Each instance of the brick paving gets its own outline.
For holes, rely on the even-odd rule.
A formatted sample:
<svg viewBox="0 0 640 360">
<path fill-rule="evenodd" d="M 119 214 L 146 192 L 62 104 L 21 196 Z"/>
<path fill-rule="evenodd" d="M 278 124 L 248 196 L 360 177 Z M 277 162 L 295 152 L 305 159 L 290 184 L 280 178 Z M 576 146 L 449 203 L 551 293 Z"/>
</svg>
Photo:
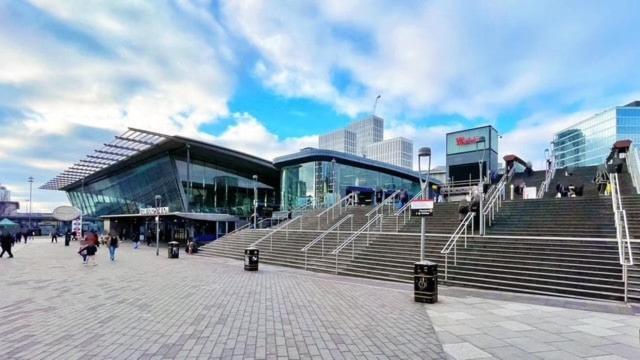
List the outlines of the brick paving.
<svg viewBox="0 0 640 360">
<path fill-rule="evenodd" d="M 83 266 L 77 253 L 77 243 L 66 249 L 61 242 L 52 245 L 43 238 L 17 249 L 14 259 L 0 258 L 0 359 L 76 359 L 80 358 L 147 359 L 181 358 L 192 359 L 248 359 L 305 358 L 340 359 L 371 358 L 438 359 L 446 358 L 423 304 L 416 304 L 407 292 L 354 283 L 335 281 L 335 277 L 310 276 L 285 269 L 264 266 L 259 273 L 243 272 L 242 264 L 235 261 L 184 256 L 179 259 L 167 259 L 165 249 L 157 258 L 152 248 L 131 249 L 131 243 L 122 244 L 116 263 L 109 263 L 107 249 L 101 248 L 98 253 L 98 265 L 94 267 Z"/>
<path fill-rule="evenodd" d="M 508 293 L 441 287 L 439 304 L 414 304 L 410 285 L 312 273 L 293 269 L 262 265 L 259 273 L 243 272 L 241 261 L 182 255 L 181 259 L 167 259 L 165 248 L 157 258 L 152 247 L 133 251 L 129 242 L 120 248 L 117 263 L 109 263 L 107 249 L 99 249 L 97 267 L 84 267 L 75 253 L 77 242 L 70 248 L 41 239 L 16 249 L 14 259 L 0 258 L 0 359 L 74 359 L 79 358 L 108 359 L 266 359 L 286 358 L 349 359 L 373 358 L 378 359 L 596 359 L 601 360 L 640 359 L 640 317 L 624 304 L 575 300 Z"/>
</svg>

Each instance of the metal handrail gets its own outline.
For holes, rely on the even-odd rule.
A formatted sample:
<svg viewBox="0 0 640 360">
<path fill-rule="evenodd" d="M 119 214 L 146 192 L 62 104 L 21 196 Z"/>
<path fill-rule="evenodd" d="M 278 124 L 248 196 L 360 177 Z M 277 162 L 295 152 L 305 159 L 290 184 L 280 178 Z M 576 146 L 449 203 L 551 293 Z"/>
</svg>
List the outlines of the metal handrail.
<svg viewBox="0 0 640 360">
<path fill-rule="evenodd" d="M 396 191 L 386 198 L 379 204 L 365 215 L 368 219 L 373 213 L 377 214 L 380 209 L 384 209 L 383 207 L 388 204 L 400 195 L 402 191 L 400 190 L 396 190 Z"/>
<path fill-rule="evenodd" d="M 350 219 L 353 220 L 353 214 L 348 214 L 342 219 L 336 223 L 317 237 L 300 250 L 304 252 L 305 252 L 319 241 L 321 240 L 327 235 L 336 229 L 340 227 L 341 224 Z"/>
<path fill-rule="evenodd" d="M 482 218 L 480 222 L 481 228 L 479 232 L 482 236 L 485 232 L 486 223 L 487 215 L 489 220 L 489 226 L 491 226 L 494 219 L 501 206 L 503 201 L 502 196 L 504 193 L 506 185 L 509 180 L 513 175 L 515 171 L 515 167 L 512 167 L 510 171 L 504 174 L 500 181 L 495 185 L 492 188 L 493 191 L 489 191 L 488 194 L 490 194 L 488 201 L 484 206 L 483 210 L 481 214 Z"/>
<path fill-rule="evenodd" d="M 232 231 L 225 234 L 221 237 L 216 240 L 218 240 L 231 235 L 240 231 L 244 230 L 253 226 L 253 222 L 248 222 L 242 226 L 233 230 Z M 258 228 L 262 228 L 261 225 L 264 222 L 268 220 L 272 220 L 275 218 L 263 218 L 263 219 L 257 222 L 256 225 L 256 229 Z"/>
<path fill-rule="evenodd" d="M 460 236 L 464 234 L 464 247 L 467 248 L 467 229 L 469 224 L 471 224 L 472 237 L 474 234 L 474 224 L 475 212 L 469 212 L 465 217 L 451 236 L 449 240 L 445 245 L 440 253 L 445 255 L 445 280 L 447 280 L 448 260 L 448 255 L 452 248 L 454 249 L 454 265 L 457 265 L 457 242 Z"/>
<path fill-rule="evenodd" d="M 340 234 L 340 226 L 348 220 L 351 220 L 351 231 L 353 231 L 353 220 L 354 214 L 349 214 L 321 234 L 305 246 L 300 251 L 305 253 L 305 271 L 307 268 L 308 250 L 316 244 L 321 241 L 322 248 L 321 251 L 321 255 L 324 256 L 324 238 L 329 234 L 333 232 L 337 229 L 336 236 L 336 246 L 338 242 Z"/>
<path fill-rule="evenodd" d="M 626 161 L 628 170 L 631 176 L 633 184 L 636 190 L 636 194 L 640 194 L 640 155 L 637 147 L 632 144 L 627 154 Z"/>
<path fill-rule="evenodd" d="M 284 229 L 287 230 L 287 238 L 288 236 L 288 232 L 289 226 L 297 220 L 300 220 L 300 228 L 302 228 L 302 221 L 303 215 L 300 215 L 288 221 L 281 224 L 277 227 L 275 228 L 267 234 L 250 245 L 250 247 L 255 247 L 263 241 L 269 237 L 271 241 L 270 248 L 272 251 L 273 234 L 279 231 Z"/>
<path fill-rule="evenodd" d="M 396 217 L 396 233 L 399 229 L 399 217 L 402 216 L 403 218 L 403 225 L 406 224 L 407 220 L 407 214 L 409 214 L 409 220 L 411 217 L 411 212 L 406 210 L 410 210 L 410 208 L 411 202 L 422 197 L 422 190 L 415 195 L 393 215 Z"/>
<path fill-rule="evenodd" d="M 380 221 L 380 228 L 382 225 L 383 214 L 377 214 L 374 218 L 370 220 L 357 231 L 334 249 L 331 253 L 331 255 L 335 255 L 335 271 L 338 275 L 338 262 L 339 253 L 347 246 L 351 243 L 352 249 L 352 260 L 355 256 L 355 242 L 356 238 L 366 231 L 367 231 L 367 247 L 369 244 L 369 228 L 377 222 Z"/>
<path fill-rule="evenodd" d="M 622 266 L 622 280 L 624 283 L 624 299 L 626 303 L 628 299 L 628 266 L 632 266 L 634 265 L 628 226 L 626 211 L 623 207 L 619 186 L 618 173 L 610 173 L 610 179 L 612 190 L 611 194 L 612 198 L 612 205 L 614 213 L 614 219 L 616 230 L 616 237 L 618 244 L 619 262 Z"/>
<path fill-rule="evenodd" d="M 331 218 L 334 219 L 335 217 L 335 210 L 337 206 L 339 210 L 339 215 L 341 215 L 343 211 L 343 202 L 345 208 L 349 206 L 355 202 L 356 193 L 352 192 L 341 199 L 330 207 L 329 207 L 317 215 L 316 216 L 318 220 L 318 229 L 320 229 L 320 220 L 326 213 L 326 223 L 329 224 L 329 215 L 331 212 Z"/>
<path fill-rule="evenodd" d="M 548 192 L 549 185 L 555 174 L 556 168 L 556 164 L 554 158 L 555 158 L 554 154 L 551 154 L 550 158 L 551 162 L 549 168 L 547 169 L 543 183 L 541 184 L 537 194 L 537 198 L 542 198 L 546 192 Z"/>
<path fill-rule="evenodd" d="M 295 216 L 296 213 L 300 213 L 304 214 L 306 212 L 310 209 L 314 209 L 317 207 L 321 207 L 319 206 L 315 206 L 317 205 L 312 202 L 299 207 L 295 208 L 291 210 L 291 213 Z"/>
</svg>

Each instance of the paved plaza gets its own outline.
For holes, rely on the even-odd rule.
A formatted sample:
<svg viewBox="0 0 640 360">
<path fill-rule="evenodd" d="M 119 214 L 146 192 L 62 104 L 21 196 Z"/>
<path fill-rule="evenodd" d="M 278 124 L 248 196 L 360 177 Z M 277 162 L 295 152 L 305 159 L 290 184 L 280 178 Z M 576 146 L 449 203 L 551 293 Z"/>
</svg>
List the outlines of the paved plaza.
<svg viewBox="0 0 640 360">
<path fill-rule="evenodd" d="M 132 249 L 130 242 L 122 245 L 115 263 L 109 262 L 107 249 L 99 249 L 97 267 L 82 266 L 75 242 L 69 248 L 39 238 L 30 244 L 17 246 L 14 259 L 0 258 L 0 359 L 69 359 L 84 358 L 137 359 L 141 358 L 236 359 L 290 358 L 347 359 L 373 358 L 414 359 L 473 359 L 490 358 L 513 359 L 640 359 L 639 329 L 640 318 L 623 305 L 587 302 L 467 290 L 441 288 L 440 303 L 432 305 L 414 303 L 410 285 L 347 278 L 263 265 L 258 273 L 243 272 L 242 263 L 233 260 L 182 255 L 181 259 L 167 259 L 165 248 L 157 258 L 152 248 Z"/>
</svg>

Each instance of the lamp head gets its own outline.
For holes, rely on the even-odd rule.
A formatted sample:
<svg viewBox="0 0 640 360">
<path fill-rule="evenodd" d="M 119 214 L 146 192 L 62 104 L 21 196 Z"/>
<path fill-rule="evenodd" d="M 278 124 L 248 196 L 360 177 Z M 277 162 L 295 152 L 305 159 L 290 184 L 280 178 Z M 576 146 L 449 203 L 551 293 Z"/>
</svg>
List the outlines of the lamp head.
<svg viewBox="0 0 640 360">
<path fill-rule="evenodd" d="M 155 200 L 161 200 L 162 196 L 160 195 L 155 195 Z"/>
<path fill-rule="evenodd" d="M 256 180 L 257 182 L 258 176 L 256 175 L 254 175 L 252 176 L 253 180 Z"/>
<path fill-rule="evenodd" d="M 431 156 L 431 148 L 429 147 L 423 147 L 418 150 L 418 156 L 419 158 L 424 157 Z"/>
</svg>

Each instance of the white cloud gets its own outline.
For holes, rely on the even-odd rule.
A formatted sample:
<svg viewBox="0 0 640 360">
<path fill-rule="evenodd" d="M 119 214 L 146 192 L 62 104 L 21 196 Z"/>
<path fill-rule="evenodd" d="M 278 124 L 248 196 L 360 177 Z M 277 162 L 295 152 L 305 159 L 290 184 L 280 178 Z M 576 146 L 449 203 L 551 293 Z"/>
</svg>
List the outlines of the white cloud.
<svg viewBox="0 0 640 360">
<path fill-rule="evenodd" d="M 125 4 L 106 2 L 33 0 L 30 6 L 17 4 L 4 6 L 8 16 L 18 13 L 29 15 L 49 26 L 30 26 L 17 20 L 0 26 L 0 44 L 4 52 L 0 60 L 0 83 L 10 84 L 20 90 L 11 101 L 0 100 L 0 105 L 28 110 L 30 115 L 21 119 L 24 131 L 32 135 L 66 134 L 76 125 L 119 130 L 128 126 L 153 128 L 159 131 L 193 133 L 202 125 L 228 114 L 227 102 L 233 92 L 234 82 L 229 71 L 233 61 L 225 32 L 206 10 L 206 4 L 182 1 L 175 5 L 163 2 Z"/>
<path fill-rule="evenodd" d="M 234 113 L 233 116 L 235 122 L 232 126 L 227 127 L 225 131 L 218 136 L 212 136 L 209 140 L 218 145 L 227 147 L 269 160 L 279 156 L 296 152 L 305 147 L 317 147 L 317 135 L 312 135 L 300 137 L 281 138 L 277 135 L 269 131 L 259 120 L 247 113 Z"/>
<path fill-rule="evenodd" d="M 634 79 L 640 77 L 637 47 L 629 46 L 638 35 L 632 13 L 639 11 L 637 2 L 618 4 L 615 10 L 606 4 L 575 2 L 538 2 L 517 5 L 509 1 L 499 2 L 408 2 L 382 1 L 374 3 L 344 0 L 329 0 L 316 3 L 251 1 L 222 1 L 222 8 L 227 27 L 242 35 L 260 54 L 254 70 L 266 86 L 287 97 L 308 97 L 330 104 L 336 109 L 351 116 L 369 111 L 376 95 L 381 92 L 384 99 L 379 109 L 384 118 L 392 118 L 399 114 L 421 117 L 428 113 L 457 113 L 469 118 L 484 117 L 493 118 L 506 109 L 512 109 L 542 96 L 549 98 L 547 103 L 562 104 L 595 99 L 604 93 L 593 88 L 635 87 Z M 335 74 L 347 76 L 342 80 L 360 89 L 354 92 L 339 85 Z"/>
</svg>

